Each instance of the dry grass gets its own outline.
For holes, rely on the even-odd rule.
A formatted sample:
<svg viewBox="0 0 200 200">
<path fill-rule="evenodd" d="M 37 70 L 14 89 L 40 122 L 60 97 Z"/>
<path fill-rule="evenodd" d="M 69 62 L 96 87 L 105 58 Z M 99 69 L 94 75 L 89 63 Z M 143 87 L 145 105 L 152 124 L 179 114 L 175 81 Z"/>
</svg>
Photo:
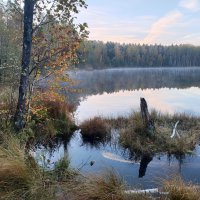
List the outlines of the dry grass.
<svg viewBox="0 0 200 200">
<path fill-rule="evenodd" d="M 20 144 L 19 140 L 14 137 L 10 135 L 2 136 L 3 140 L 0 146 L 0 194 L 1 200 L 47 200 L 45 199 L 55 200 L 57 192 L 60 187 L 59 185 L 66 185 L 62 182 L 59 183 L 57 173 L 49 171 L 49 172 L 39 167 L 33 158 L 25 154 L 24 148 Z"/>
<path fill-rule="evenodd" d="M 0 147 L 0 195 L 2 199 L 15 199 L 14 196 L 21 193 L 21 196 L 26 190 L 26 192 L 34 185 L 35 180 L 39 178 L 38 176 L 37 169 L 33 169 L 29 166 L 27 165 L 25 156 L 23 148 L 21 148 L 18 140 L 12 136 L 11 135 L 7 136 L 3 135 L 5 136 L 2 136 L 3 140 L 3 142 Z"/>
<path fill-rule="evenodd" d="M 108 172 L 101 176 L 91 176 L 84 181 L 80 186 L 79 190 L 76 190 L 74 195 L 74 199 L 79 200 L 134 200 L 139 199 L 143 200 L 147 200 L 150 198 L 146 195 L 142 194 L 137 194 L 129 195 L 125 194 L 124 189 L 125 191 L 125 186 L 122 180 L 112 171 L 108 171 Z"/>
<path fill-rule="evenodd" d="M 200 198 L 200 187 L 196 185 L 194 185 L 190 183 L 186 183 L 179 177 L 177 177 L 171 180 L 168 180 L 164 181 L 164 186 L 166 191 L 170 193 L 169 194 L 166 199 L 167 200 L 199 200 Z"/>
<path fill-rule="evenodd" d="M 107 121 L 101 117 L 95 117 L 95 118 L 84 121 L 80 126 L 81 130 L 81 132 L 83 139 L 94 140 L 102 140 L 107 138 L 110 137 L 110 133 L 111 127 Z"/>
</svg>

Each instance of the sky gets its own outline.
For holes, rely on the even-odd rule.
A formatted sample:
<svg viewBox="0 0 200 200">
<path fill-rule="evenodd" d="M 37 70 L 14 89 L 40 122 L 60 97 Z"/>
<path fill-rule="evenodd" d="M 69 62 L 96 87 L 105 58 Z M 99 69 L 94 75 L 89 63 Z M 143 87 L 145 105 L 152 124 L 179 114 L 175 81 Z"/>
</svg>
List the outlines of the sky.
<svg viewBox="0 0 200 200">
<path fill-rule="evenodd" d="M 79 22 L 87 22 L 90 31 L 89 40 L 100 40 L 105 42 L 110 41 L 122 43 L 159 44 L 167 45 L 176 44 L 187 44 L 200 45 L 200 0 L 85 0 L 89 7 L 85 10 L 81 10 L 77 18 Z"/>
</svg>

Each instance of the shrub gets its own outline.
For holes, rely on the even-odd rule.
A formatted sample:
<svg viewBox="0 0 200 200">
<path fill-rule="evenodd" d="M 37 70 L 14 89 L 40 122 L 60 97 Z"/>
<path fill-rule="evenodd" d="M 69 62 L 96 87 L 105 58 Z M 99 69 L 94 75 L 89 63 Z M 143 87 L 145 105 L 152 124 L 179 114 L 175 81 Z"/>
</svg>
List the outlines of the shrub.
<svg viewBox="0 0 200 200">
<path fill-rule="evenodd" d="M 60 135 L 68 137 L 69 136 L 70 137 L 76 128 L 73 117 L 72 118 L 72 113 L 74 109 L 72 105 L 70 105 L 62 98 L 60 96 L 50 92 L 43 92 L 45 93 L 36 94 L 36 95 L 33 100 L 31 111 L 31 118 L 30 123 L 35 122 L 35 123 L 32 127 L 32 129 L 36 130 L 37 136 L 44 135 L 52 137 Z"/>
</svg>

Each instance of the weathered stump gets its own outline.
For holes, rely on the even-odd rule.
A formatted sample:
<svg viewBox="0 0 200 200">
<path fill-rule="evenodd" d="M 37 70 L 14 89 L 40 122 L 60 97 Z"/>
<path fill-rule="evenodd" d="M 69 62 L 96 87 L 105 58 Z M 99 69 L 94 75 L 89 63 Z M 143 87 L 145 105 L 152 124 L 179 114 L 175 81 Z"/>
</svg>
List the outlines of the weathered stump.
<svg viewBox="0 0 200 200">
<path fill-rule="evenodd" d="M 148 108 L 146 100 L 144 98 L 140 98 L 140 102 L 141 114 L 144 126 L 146 127 L 147 131 L 148 131 L 153 134 L 153 133 L 155 129 L 154 121 L 152 120 L 148 110 Z"/>
</svg>

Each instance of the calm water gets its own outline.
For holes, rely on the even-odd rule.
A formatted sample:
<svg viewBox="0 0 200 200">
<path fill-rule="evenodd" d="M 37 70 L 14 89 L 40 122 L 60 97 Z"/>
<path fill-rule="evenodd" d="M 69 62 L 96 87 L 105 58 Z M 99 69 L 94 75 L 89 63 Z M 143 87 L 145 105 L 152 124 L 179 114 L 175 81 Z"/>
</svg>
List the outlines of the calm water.
<svg viewBox="0 0 200 200">
<path fill-rule="evenodd" d="M 177 112 L 183 112 L 195 115 L 200 115 L 200 68 L 175 68 L 165 69 L 159 68 L 139 69 L 113 69 L 89 71 L 77 71 L 71 72 L 70 76 L 77 80 L 77 85 L 73 86 L 73 89 L 80 89 L 81 92 L 73 94 L 67 94 L 73 103 L 75 103 L 77 108 L 75 114 L 76 122 L 79 123 L 86 119 L 90 118 L 97 115 L 106 116 L 112 116 L 127 115 L 133 110 L 139 110 L 140 97 L 144 97 L 147 101 L 150 109 L 155 109 L 164 112 L 172 113 Z M 80 135 L 80 131 L 75 132 L 74 136 L 67 145 L 61 145 L 52 152 L 45 151 L 46 156 L 50 158 L 52 163 L 65 156 L 70 157 L 72 166 L 79 169 L 84 173 L 102 173 L 103 170 L 114 169 L 129 185 L 140 185 L 145 188 L 149 188 L 157 186 L 161 179 L 168 176 L 179 173 L 183 176 L 185 180 L 190 180 L 200 183 L 200 177 L 197 176 L 200 174 L 200 148 L 197 146 L 193 156 L 187 156 L 183 158 L 168 157 L 167 155 L 157 155 L 152 158 L 141 158 L 137 161 L 130 159 L 129 153 L 119 147 L 116 135 L 117 131 L 113 130 L 113 139 L 107 143 L 94 145 L 83 143 Z M 94 165 L 90 167 L 90 161 L 95 161 Z M 41 154 L 40 150 L 36 153 Z"/>
</svg>

